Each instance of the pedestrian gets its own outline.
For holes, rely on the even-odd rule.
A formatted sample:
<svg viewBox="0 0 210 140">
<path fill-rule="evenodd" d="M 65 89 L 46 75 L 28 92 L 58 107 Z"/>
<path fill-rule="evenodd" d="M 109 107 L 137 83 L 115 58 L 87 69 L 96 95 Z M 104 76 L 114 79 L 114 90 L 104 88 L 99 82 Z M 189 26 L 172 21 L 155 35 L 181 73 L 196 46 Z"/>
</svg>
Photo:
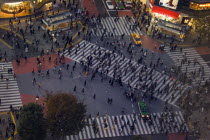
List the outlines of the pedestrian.
<svg viewBox="0 0 210 140">
<path fill-rule="evenodd" d="M 35 84 L 36 82 L 36 78 L 33 78 L 32 83 Z"/>
<path fill-rule="evenodd" d="M 81 92 L 84 93 L 84 89 L 83 87 Z"/>
<path fill-rule="evenodd" d="M 76 84 L 74 87 L 74 91 L 76 91 Z"/>
<path fill-rule="evenodd" d="M 15 81 L 16 78 L 16 74 L 14 72 L 13 77 Z"/>
</svg>

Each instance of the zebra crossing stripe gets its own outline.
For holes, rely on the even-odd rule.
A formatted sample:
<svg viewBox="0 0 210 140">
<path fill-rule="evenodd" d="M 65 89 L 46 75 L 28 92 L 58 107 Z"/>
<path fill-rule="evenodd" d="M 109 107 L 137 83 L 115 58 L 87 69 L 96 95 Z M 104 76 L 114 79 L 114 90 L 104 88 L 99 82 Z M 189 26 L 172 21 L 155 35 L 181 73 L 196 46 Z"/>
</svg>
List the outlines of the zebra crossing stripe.
<svg viewBox="0 0 210 140">
<path fill-rule="evenodd" d="M 106 116 L 107 123 L 109 127 L 108 126 L 109 131 L 109 135 L 110 133 L 109 137 L 113 137 L 111 136 L 115 137 L 116 136 L 115 129 L 114 125 L 111 120 L 111 117 L 108 117 Z"/>
<path fill-rule="evenodd" d="M 127 131 L 128 135 L 130 134 L 130 127 L 129 129 L 127 123 L 128 121 L 127 116 L 129 115 L 124 115 L 124 121 L 125 119 L 124 124 Z"/>
<path fill-rule="evenodd" d="M 111 137 L 111 132 L 110 131 L 111 125 L 109 125 L 108 120 L 107 121 L 106 117 L 103 118 L 106 120 L 106 124 L 109 126 L 105 129 L 105 132 L 107 132 L 107 137 Z"/>
<path fill-rule="evenodd" d="M 119 116 L 114 116 L 117 118 L 117 122 L 118 126 L 117 124 L 118 127 L 119 125 L 118 130 L 121 136 L 124 136 L 124 133 L 122 133 L 122 129 L 121 128 L 122 124 L 119 122 L 121 122 Z"/>
<path fill-rule="evenodd" d="M 176 112 L 178 113 L 181 119 L 180 118 L 180 122 L 182 120 L 184 123 L 185 121 L 183 115 L 180 111 Z M 184 124 L 186 128 L 188 132 L 189 130 L 187 126 L 185 122 Z"/>
<path fill-rule="evenodd" d="M 187 69 L 187 75 L 190 76 L 192 71 L 198 71 L 198 70 L 201 66 L 204 67 L 204 71 L 205 75 L 203 79 L 201 79 L 201 84 L 204 84 L 206 80 L 208 80 L 210 76 L 210 69 L 206 62 L 203 59 L 194 48 L 188 48 L 182 49 L 182 52 L 181 52 L 178 50 L 174 51 L 170 51 L 170 49 L 169 47 L 165 47 L 165 50 L 171 58 L 175 63 L 176 65 L 180 66 L 181 64 L 181 60 L 184 59 L 184 54 L 188 61 L 192 61 L 191 62 L 189 65 L 188 62 L 187 62 L 183 64 L 182 65 L 181 70 L 182 72 L 186 72 Z M 197 61 L 199 64 L 194 65 L 193 63 L 194 59 L 197 59 Z M 193 83 L 197 82 L 196 81 L 196 78 L 195 77 Z M 180 61 L 177 61 L 178 60 Z"/>
<path fill-rule="evenodd" d="M 155 112 L 154 115 L 151 115 L 152 120 L 153 119 L 153 123 L 155 123 L 155 125 L 156 133 L 160 133 L 158 128 L 159 124 L 159 122 L 155 120 L 158 118 L 154 118 L 155 117 L 153 116 L 157 114 Z"/>
<path fill-rule="evenodd" d="M 141 124 L 141 120 L 137 119 L 137 125 L 138 123 L 137 127 L 138 125 L 140 129 L 140 133 L 139 134 L 143 135 L 144 133 L 144 129 L 142 125 Z M 141 119 L 141 118 L 140 117 L 140 119 Z"/>
<path fill-rule="evenodd" d="M 101 138 L 105 136 L 104 135 L 102 130 L 103 126 L 102 128 L 101 124 L 99 120 L 99 117 L 96 117 L 96 121 L 98 125 L 99 131 L 100 136 Z"/>
<path fill-rule="evenodd" d="M 140 35 L 142 34 L 139 27 L 138 27 L 133 31 L 132 32 L 129 25 L 133 25 L 135 21 L 134 20 L 133 18 L 132 18 L 129 23 L 125 18 L 126 17 L 120 17 L 118 21 L 116 23 L 114 20 L 115 17 L 107 17 L 102 19 L 101 18 L 101 22 L 100 24 L 102 25 L 97 24 L 96 26 L 96 30 L 92 29 L 92 31 L 94 34 L 94 35 L 98 36 L 102 36 L 103 32 L 104 34 L 104 29 L 106 29 L 106 33 L 110 34 L 111 33 L 112 33 L 117 36 L 119 36 L 123 34 L 127 35 L 131 35 L 130 34 L 135 32 L 136 33 L 140 34 Z M 93 22 L 98 23 L 96 20 L 96 17 L 95 19 L 94 17 Z"/>
<path fill-rule="evenodd" d="M 66 136 L 66 140 L 70 138 L 74 140 L 79 139 L 90 139 L 99 138 L 110 137 L 123 136 L 136 135 L 155 134 L 164 133 L 164 131 L 160 132 L 159 127 L 161 126 L 158 119 L 159 117 L 160 119 L 162 111 L 157 113 L 152 113 L 151 115 L 152 125 L 149 125 L 148 122 L 144 122 L 143 119 L 140 119 L 132 114 L 125 115 L 119 115 L 115 116 L 117 119 L 117 124 L 115 124 L 114 120 L 114 116 L 96 117 L 96 121 L 99 127 L 99 132 L 96 134 L 94 133 L 90 124 L 92 124 L 92 123 L 91 119 L 87 119 L 87 122 L 89 122 L 89 125 L 84 127 L 84 129 L 77 135 Z M 184 120 L 182 113 L 179 111 L 175 111 L 173 117 L 174 115 L 173 120 L 174 118 L 173 124 L 177 123 L 176 124 L 177 127 L 170 127 L 169 132 L 170 133 L 177 133 L 180 129 L 183 124 L 186 128 L 185 132 L 186 131 L 188 131 L 188 128 Z M 134 126 L 135 128 L 133 132 L 132 134 L 129 126 L 135 121 Z M 163 119 L 167 121 L 166 123 L 171 121 L 171 113 L 168 113 L 167 119 Z M 105 130 L 104 127 L 104 119 L 106 119 L 106 122 L 108 126 Z M 120 126 L 124 126 L 123 130 Z M 169 125 L 164 126 L 169 128 Z M 124 119 L 121 119 L 122 117 L 123 116 Z M 156 114 L 156 118 L 154 117 Z"/>
<path fill-rule="evenodd" d="M 23 107 L 22 106 L 22 102 L 20 96 L 18 85 L 16 79 L 14 77 L 13 73 L 8 73 L 8 69 L 12 69 L 12 72 L 14 72 L 13 67 L 11 62 L 0 62 L 0 73 L 3 75 L 3 79 L 0 79 L 0 94 L 1 102 L 0 111 L 9 111 L 10 109 L 10 105 L 11 105 L 15 108 Z M 8 78 L 10 80 L 5 80 Z"/>
<path fill-rule="evenodd" d="M 100 52 L 101 53 L 101 57 L 100 58 L 106 54 L 104 53 L 109 53 L 111 54 L 109 58 L 105 58 L 103 62 L 107 62 L 110 61 L 110 67 L 107 63 L 102 69 L 101 65 L 98 70 L 99 72 L 104 71 L 102 72 L 108 71 L 107 75 L 113 78 L 115 66 L 116 67 L 118 67 L 117 76 L 120 74 L 121 76 L 122 82 L 127 83 L 125 84 L 130 83 L 131 86 L 134 87 L 138 84 L 146 83 L 147 86 L 151 86 L 151 85 L 155 80 L 157 83 L 157 87 L 156 85 L 154 92 L 155 90 L 154 96 L 164 101 L 169 101 L 168 103 L 173 104 L 173 106 L 178 99 L 184 92 L 184 91 L 179 94 L 180 93 L 174 91 L 173 93 L 172 89 L 172 86 L 175 81 L 176 83 L 176 80 L 171 80 L 171 78 L 163 74 L 149 68 L 146 69 L 147 73 L 152 73 L 148 75 L 146 75 L 144 71 L 143 73 L 139 73 L 140 71 L 143 67 L 143 65 L 139 64 L 138 63 L 127 58 L 122 58 L 125 56 L 121 56 L 115 53 L 113 54 L 108 50 L 102 47 L 98 47 L 98 46 L 91 43 L 89 43 L 83 40 L 76 46 L 80 46 L 80 49 L 77 49 L 76 47 L 72 49 L 70 54 L 66 51 L 65 50 L 64 55 L 75 61 L 80 62 L 80 60 L 87 60 L 87 57 L 92 56 L 93 58 L 92 65 L 91 63 L 90 68 L 96 68 L 99 64 L 100 62 L 98 58 L 97 58 Z M 172 92 L 163 92 L 167 85 L 169 85 L 169 91 L 172 91 Z M 135 71 L 133 73 L 131 70 L 130 66 L 135 67 Z M 143 81 L 141 82 L 139 81 L 139 77 L 141 77 Z M 161 95 L 157 93 L 158 89 L 160 92 L 162 91 Z M 132 64 L 128 65 L 128 63 L 130 60 Z M 165 78 L 165 84 L 163 83 Z M 143 90 L 144 93 L 147 90 Z"/>
</svg>

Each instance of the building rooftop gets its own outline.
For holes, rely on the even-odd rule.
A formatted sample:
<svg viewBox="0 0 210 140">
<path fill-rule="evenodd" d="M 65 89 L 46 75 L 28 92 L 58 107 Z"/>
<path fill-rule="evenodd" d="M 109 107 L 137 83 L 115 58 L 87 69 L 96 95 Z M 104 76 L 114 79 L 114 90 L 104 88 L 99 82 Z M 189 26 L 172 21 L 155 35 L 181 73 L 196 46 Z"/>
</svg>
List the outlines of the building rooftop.
<svg viewBox="0 0 210 140">
<path fill-rule="evenodd" d="M 63 12 L 65 13 L 54 14 L 56 15 L 51 15 L 44 19 L 42 21 L 49 26 L 64 22 L 73 20 L 74 18 L 74 16 L 69 12 Z"/>
</svg>

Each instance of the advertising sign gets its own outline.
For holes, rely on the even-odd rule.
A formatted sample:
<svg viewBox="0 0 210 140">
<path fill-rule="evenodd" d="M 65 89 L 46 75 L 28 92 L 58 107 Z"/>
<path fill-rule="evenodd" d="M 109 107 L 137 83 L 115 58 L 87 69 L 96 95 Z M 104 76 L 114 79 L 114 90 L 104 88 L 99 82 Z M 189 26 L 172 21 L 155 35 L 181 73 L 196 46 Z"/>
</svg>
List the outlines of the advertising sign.
<svg viewBox="0 0 210 140">
<path fill-rule="evenodd" d="M 166 7 L 172 9 L 174 9 L 174 11 L 177 7 L 179 0 L 160 0 L 159 3 L 160 6 Z"/>
</svg>

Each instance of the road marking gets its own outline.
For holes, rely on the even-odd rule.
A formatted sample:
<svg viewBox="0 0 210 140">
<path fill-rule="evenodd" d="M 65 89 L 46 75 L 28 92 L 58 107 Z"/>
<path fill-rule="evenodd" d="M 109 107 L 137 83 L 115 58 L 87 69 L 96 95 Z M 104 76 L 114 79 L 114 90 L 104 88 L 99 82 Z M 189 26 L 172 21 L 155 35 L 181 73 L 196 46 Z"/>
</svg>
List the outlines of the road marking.
<svg viewBox="0 0 210 140">
<path fill-rule="evenodd" d="M 104 0 L 102 0 L 103 3 L 107 12 L 109 16 L 110 17 L 112 16 L 110 15 L 106 6 L 104 2 Z"/>
<path fill-rule="evenodd" d="M 13 33 L 17 35 L 17 36 L 23 40 L 23 36 L 18 33 L 16 33 L 16 32 L 12 30 Z M 4 27 L 0 27 L 1 28 L 5 30 L 12 31 L 8 28 Z M 27 39 L 26 38 L 26 42 L 30 44 L 31 46 L 32 42 Z"/>
<path fill-rule="evenodd" d="M 79 32 L 81 32 L 83 27 L 85 27 L 81 24 L 80 20 L 78 23 L 82 26 L 78 32 L 72 37 L 72 40 L 77 36 Z"/>
<path fill-rule="evenodd" d="M 8 113 L 9 112 L 0 112 L 0 115 L 4 115 Z"/>
<path fill-rule="evenodd" d="M 6 42 L 2 39 L 0 37 L 0 42 L 1 42 L 9 48 L 12 49 L 12 46 L 11 46 Z"/>
<path fill-rule="evenodd" d="M 10 113 L 12 120 L 12 122 L 16 125 L 15 119 L 13 113 L 11 111 Z"/>
</svg>

